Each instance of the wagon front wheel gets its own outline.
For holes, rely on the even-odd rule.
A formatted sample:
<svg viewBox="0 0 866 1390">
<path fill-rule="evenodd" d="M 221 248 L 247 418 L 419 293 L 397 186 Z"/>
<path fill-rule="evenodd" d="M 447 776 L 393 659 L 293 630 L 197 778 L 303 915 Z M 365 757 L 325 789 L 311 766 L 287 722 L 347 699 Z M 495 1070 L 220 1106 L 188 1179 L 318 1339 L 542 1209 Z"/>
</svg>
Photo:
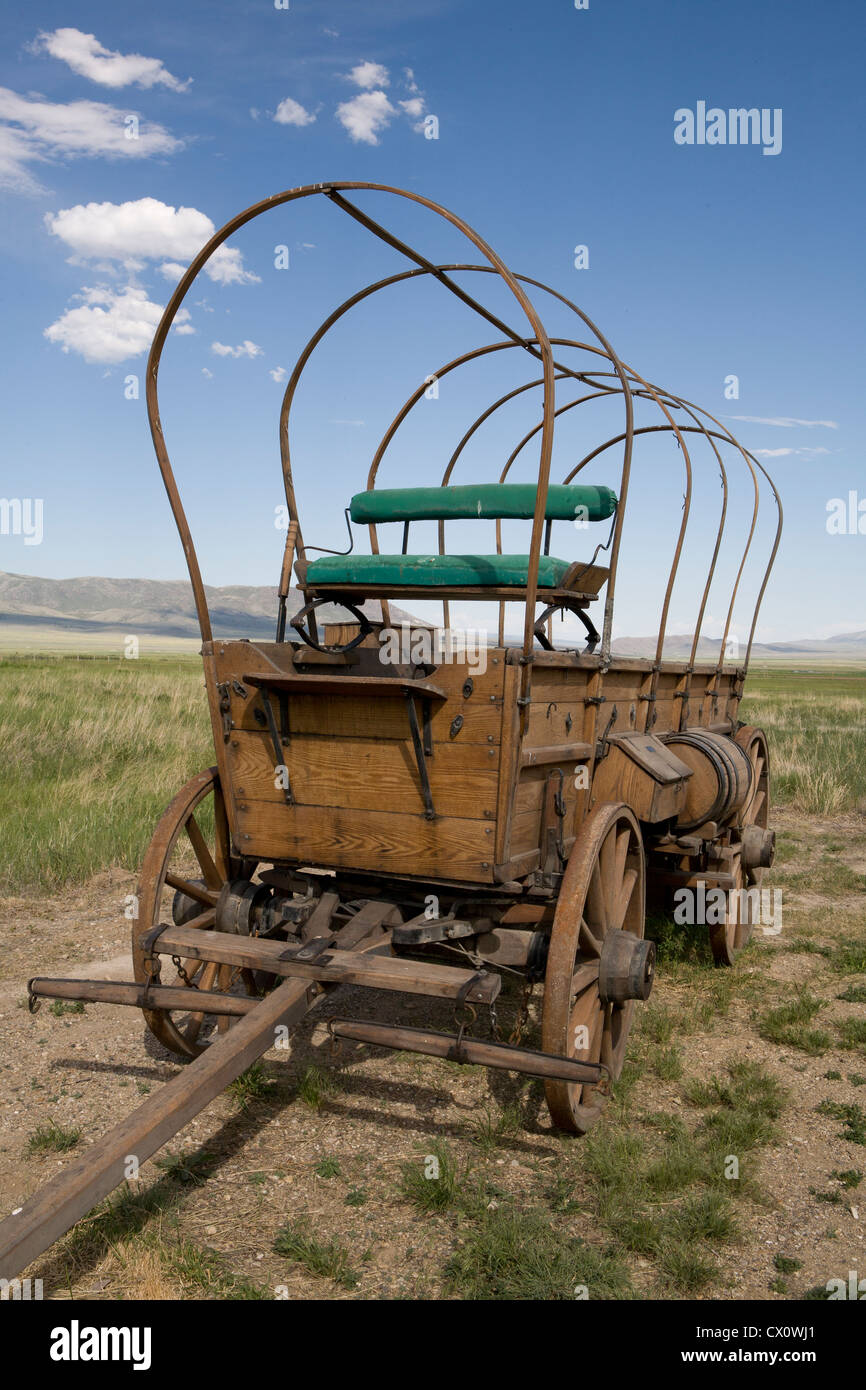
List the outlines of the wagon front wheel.
<svg viewBox="0 0 866 1390">
<path fill-rule="evenodd" d="M 142 984 L 148 980 L 148 966 L 141 940 L 154 926 L 173 921 L 201 930 L 216 930 L 216 906 L 225 882 L 252 877 L 256 864 L 232 855 L 225 804 L 216 766 L 197 775 L 181 789 L 161 817 L 142 864 L 138 894 L 138 916 L 133 925 L 132 950 L 135 979 Z M 210 1015 L 205 1011 L 142 1010 L 150 1032 L 171 1051 L 187 1057 L 198 1057 L 215 1035 L 229 1027 L 232 1020 L 228 1015 Z M 257 994 L 256 985 L 250 970 L 189 958 L 170 964 L 168 958 L 160 956 L 162 984 L 190 984 L 208 992 Z"/>
<path fill-rule="evenodd" d="M 654 946 L 643 940 L 645 913 L 645 860 L 640 825 L 626 804 L 605 803 L 597 807 L 584 822 L 569 856 L 552 927 L 545 978 L 542 1018 L 542 1044 L 545 1051 L 603 1065 L 612 1081 L 622 1070 L 635 997 L 647 998 L 654 974 Z M 598 1119 L 606 1101 L 606 1087 L 549 1080 L 545 1085 L 548 1108 L 557 1128 L 581 1135 Z"/>
</svg>

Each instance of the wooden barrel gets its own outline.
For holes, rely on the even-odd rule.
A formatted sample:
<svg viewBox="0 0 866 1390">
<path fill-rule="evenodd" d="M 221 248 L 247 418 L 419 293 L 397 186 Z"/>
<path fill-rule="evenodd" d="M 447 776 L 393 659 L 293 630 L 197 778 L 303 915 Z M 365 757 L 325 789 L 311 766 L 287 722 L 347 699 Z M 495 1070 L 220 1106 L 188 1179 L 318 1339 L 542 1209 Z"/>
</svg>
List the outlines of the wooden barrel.
<svg viewBox="0 0 866 1390">
<path fill-rule="evenodd" d="M 686 799 L 677 822 L 677 828 L 684 832 L 696 829 L 710 821 L 722 823 L 731 818 L 744 804 L 749 794 L 752 775 L 751 763 L 744 750 L 731 739 L 705 730 L 685 730 L 664 736 L 664 742 L 673 748 L 677 756 L 693 770 L 686 784 Z"/>
</svg>

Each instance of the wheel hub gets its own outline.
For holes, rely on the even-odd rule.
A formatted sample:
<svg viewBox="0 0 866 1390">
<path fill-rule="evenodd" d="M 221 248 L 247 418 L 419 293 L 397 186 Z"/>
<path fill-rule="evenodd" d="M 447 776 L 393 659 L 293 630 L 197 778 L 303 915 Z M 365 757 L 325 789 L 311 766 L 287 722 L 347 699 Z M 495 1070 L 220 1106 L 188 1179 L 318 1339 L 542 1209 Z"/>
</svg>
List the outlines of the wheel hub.
<svg viewBox="0 0 866 1390">
<path fill-rule="evenodd" d="M 623 1003 L 634 999 L 645 1000 L 649 997 L 654 981 L 656 948 L 654 942 L 635 936 L 631 931 L 611 930 L 605 935 L 599 963 L 599 997 L 602 1003 Z"/>
</svg>

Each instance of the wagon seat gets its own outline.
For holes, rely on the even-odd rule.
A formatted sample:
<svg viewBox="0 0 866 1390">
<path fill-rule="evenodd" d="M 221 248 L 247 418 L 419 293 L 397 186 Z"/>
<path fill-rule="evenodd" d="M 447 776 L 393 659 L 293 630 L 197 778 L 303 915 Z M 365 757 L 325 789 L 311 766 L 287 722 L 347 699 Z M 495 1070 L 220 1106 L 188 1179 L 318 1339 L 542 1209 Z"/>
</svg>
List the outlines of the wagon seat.
<svg viewBox="0 0 866 1390">
<path fill-rule="evenodd" d="M 326 555 L 312 561 L 298 561 L 295 566 L 298 582 L 309 596 L 350 598 L 353 603 L 368 598 L 407 597 L 448 597 L 514 600 L 525 598 L 530 558 L 528 554 L 407 554 L 409 526 L 412 521 L 472 519 L 533 519 L 538 489 L 531 484 L 478 484 L 369 490 L 352 496 L 349 513 L 353 523 L 404 523 L 402 553 Z M 544 545 L 538 568 L 538 597 L 551 611 L 565 606 L 581 614 L 591 638 L 593 630 L 582 608 L 597 597 L 609 571 L 590 562 L 570 562 L 549 554 L 552 521 L 557 520 L 602 521 L 614 516 L 618 500 L 608 487 L 583 485 L 549 485 L 546 502 Z"/>
</svg>

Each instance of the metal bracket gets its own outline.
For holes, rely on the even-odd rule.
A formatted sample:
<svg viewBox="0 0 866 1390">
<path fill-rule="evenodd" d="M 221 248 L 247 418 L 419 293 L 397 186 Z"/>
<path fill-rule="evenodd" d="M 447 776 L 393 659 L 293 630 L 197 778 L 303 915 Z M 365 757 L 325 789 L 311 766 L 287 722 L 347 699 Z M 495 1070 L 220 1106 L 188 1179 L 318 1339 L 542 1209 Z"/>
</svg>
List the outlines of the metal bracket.
<svg viewBox="0 0 866 1390">
<path fill-rule="evenodd" d="M 266 689 L 262 686 L 260 693 L 265 716 L 270 735 L 275 758 L 275 767 L 286 767 L 286 774 L 287 784 L 283 789 L 286 804 L 290 806 L 294 804 L 294 800 L 289 779 L 288 768 L 283 759 L 283 751 L 269 695 Z"/>
<path fill-rule="evenodd" d="M 414 695 L 410 689 L 405 692 L 408 718 L 425 807 L 425 818 L 431 820 L 435 818 L 435 812 L 426 761 L 426 753 L 419 726 Z"/>
</svg>

